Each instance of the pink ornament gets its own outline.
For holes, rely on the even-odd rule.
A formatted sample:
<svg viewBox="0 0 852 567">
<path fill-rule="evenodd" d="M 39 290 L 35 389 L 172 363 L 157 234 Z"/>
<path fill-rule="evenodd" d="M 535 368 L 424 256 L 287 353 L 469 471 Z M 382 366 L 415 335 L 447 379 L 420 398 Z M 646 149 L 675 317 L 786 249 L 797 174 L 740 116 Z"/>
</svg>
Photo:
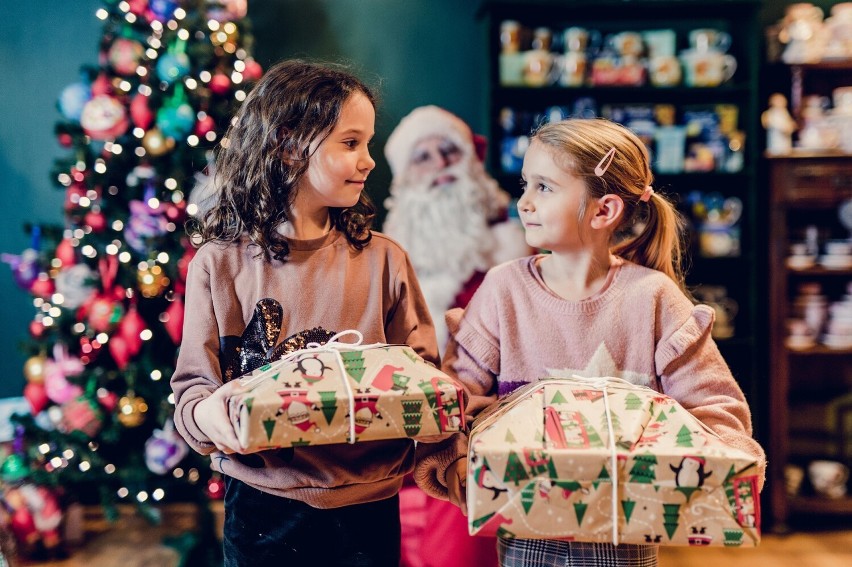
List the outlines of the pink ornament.
<svg viewBox="0 0 852 567">
<path fill-rule="evenodd" d="M 127 348 L 130 350 L 131 356 L 135 356 L 141 350 L 142 340 L 140 337 L 141 332 L 145 330 L 147 326 L 143 317 L 139 314 L 135 304 L 130 307 L 124 316 L 118 326 L 118 335 L 125 340 Z"/>
<path fill-rule="evenodd" d="M 23 391 L 23 395 L 30 405 L 32 415 L 35 415 L 39 413 L 48 405 L 49 401 L 44 384 L 40 383 L 28 382 Z"/>
<path fill-rule="evenodd" d="M 111 337 L 108 344 L 110 353 L 113 359 L 120 370 L 125 370 L 127 367 L 132 356 L 130 347 L 125 339 L 119 335 Z"/>
<path fill-rule="evenodd" d="M 164 323 L 166 330 L 173 342 L 177 345 L 181 344 L 184 318 L 184 304 L 181 298 L 177 297 L 169 306 L 165 312 L 167 319 Z"/>
<path fill-rule="evenodd" d="M 149 97 L 140 93 L 134 96 L 130 104 L 130 113 L 131 119 L 134 125 L 145 130 L 149 128 L 153 122 L 155 117 L 149 106 Z"/>
<path fill-rule="evenodd" d="M 108 58 L 112 67 L 118 74 L 125 75 L 133 75 L 135 72 L 144 53 L 144 48 L 139 42 L 126 38 L 117 38 L 109 48 Z"/>
<path fill-rule="evenodd" d="M 85 224 L 89 226 L 94 233 L 102 233 L 106 228 L 106 219 L 102 212 L 98 211 L 91 211 L 85 215 L 84 220 Z"/>
<path fill-rule="evenodd" d="M 214 119 L 209 115 L 205 115 L 204 117 L 198 120 L 195 126 L 194 131 L 195 134 L 200 137 L 204 137 L 208 132 L 215 130 L 216 125 Z"/>
<path fill-rule="evenodd" d="M 87 189 L 84 183 L 80 182 L 75 182 L 66 189 L 64 207 L 65 213 L 70 213 L 80 208 L 79 202 L 81 198 L 86 197 L 87 193 Z"/>
<path fill-rule="evenodd" d="M 54 346 L 53 357 L 46 360 L 45 365 L 44 386 L 49 399 L 58 404 L 62 404 L 82 394 L 82 388 L 67 381 L 67 377 L 80 375 L 84 370 L 85 366 L 79 358 L 69 355 L 66 346 L 60 342 Z"/>
<path fill-rule="evenodd" d="M 29 291 L 35 296 L 47 300 L 49 300 L 55 291 L 55 285 L 52 279 L 45 273 L 40 273 L 37 279 L 32 284 Z"/>
<path fill-rule="evenodd" d="M 61 261 L 63 269 L 75 265 L 77 260 L 75 248 L 71 242 L 70 239 L 64 238 L 58 245 L 55 251 L 56 258 Z"/>
<path fill-rule="evenodd" d="M 218 73 L 211 78 L 209 85 L 212 92 L 219 95 L 224 95 L 228 93 L 231 87 L 231 83 L 230 79 L 226 74 Z"/>
</svg>

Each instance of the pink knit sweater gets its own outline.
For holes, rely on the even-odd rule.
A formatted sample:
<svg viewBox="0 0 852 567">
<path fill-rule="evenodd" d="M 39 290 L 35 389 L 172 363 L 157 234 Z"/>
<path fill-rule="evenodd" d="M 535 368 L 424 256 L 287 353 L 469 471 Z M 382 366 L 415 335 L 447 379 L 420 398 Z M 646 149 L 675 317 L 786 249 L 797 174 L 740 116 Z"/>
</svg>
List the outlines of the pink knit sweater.
<svg viewBox="0 0 852 567">
<path fill-rule="evenodd" d="M 668 394 L 730 444 L 759 459 L 761 488 L 765 471 L 765 453 L 752 437 L 751 410 L 710 334 L 715 312 L 706 305 L 693 305 L 670 278 L 660 272 L 616 258 L 601 291 L 581 301 L 566 301 L 549 290 L 540 275 L 535 261 L 541 256 L 530 256 L 492 268 L 465 311 L 458 309 L 446 313 L 451 336 L 444 362 L 444 370 L 462 382 L 469 396 L 466 412 L 470 420 L 500 396 L 554 371 L 594 377 L 615 376 Z M 460 434 L 440 444 L 419 444 L 415 479 L 422 488 L 436 497 L 447 498 L 445 471 L 451 463 L 467 454 L 467 437 Z"/>
</svg>

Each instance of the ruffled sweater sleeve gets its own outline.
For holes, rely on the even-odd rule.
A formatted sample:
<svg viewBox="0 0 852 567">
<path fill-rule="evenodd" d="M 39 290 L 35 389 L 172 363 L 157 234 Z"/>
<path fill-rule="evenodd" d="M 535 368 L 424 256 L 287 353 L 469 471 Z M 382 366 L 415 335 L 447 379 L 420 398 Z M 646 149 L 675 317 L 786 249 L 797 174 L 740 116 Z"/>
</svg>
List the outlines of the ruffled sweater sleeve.
<svg viewBox="0 0 852 567">
<path fill-rule="evenodd" d="M 694 416 L 716 433 L 729 445 L 744 451 L 758 460 L 759 486 L 761 490 L 765 481 L 766 457 L 764 450 L 752 437 L 752 421 L 749 407 L 741 389 L 735 380 L 711 336 L 711 331 L 714 320 L 714 312 L 708 305 L 698 305 L 693 307 L 686 320 L 658 342 L 655 357 L 655 363 L 663 392 L 677 401 Z"/>
</svg>

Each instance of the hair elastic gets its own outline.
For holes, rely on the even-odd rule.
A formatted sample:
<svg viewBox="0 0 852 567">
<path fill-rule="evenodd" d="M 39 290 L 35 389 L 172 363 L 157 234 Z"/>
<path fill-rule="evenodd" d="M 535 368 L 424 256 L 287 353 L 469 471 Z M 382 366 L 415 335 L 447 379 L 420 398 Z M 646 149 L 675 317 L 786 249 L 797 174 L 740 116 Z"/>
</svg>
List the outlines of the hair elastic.
<svg viewBox="0 0 852 567">
<path fill-rule="evenodd" d="M 594 170 L 595 175 L 599 177 L 603 176 L 611 164 L 614 158 L 616 150 L 615 147 L 611 147 L 609 151 L 602 157 L 600 161 L 597 165 Z"/>
<path fill-rule="evenodd" d="M 649 185 L 647 185 L 639 199 L 639 201 L 644 202 L 648 202 L 653 194 L 654 194 L 654 192 L 653 188 Z"/>
</svg>

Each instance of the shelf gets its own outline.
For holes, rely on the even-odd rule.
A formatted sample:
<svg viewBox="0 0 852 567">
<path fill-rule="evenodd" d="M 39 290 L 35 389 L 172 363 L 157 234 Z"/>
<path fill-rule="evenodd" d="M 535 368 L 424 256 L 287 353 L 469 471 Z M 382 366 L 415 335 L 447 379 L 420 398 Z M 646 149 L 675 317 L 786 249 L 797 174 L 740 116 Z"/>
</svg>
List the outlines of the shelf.
<svg viewBox="0 0 852 567">
<path fill-rule="evenodd" d="M 848 277 L 852 276 L 852 268 L 848 269 L 830 269 L 818 266 L 805 269 L 798 269 L 786 268 L 787 272 L 790 276 L 808 277 L 825 276 L 844 276 Z"/>
<path fill-rule="evenodd" d="M 852 354 L 852 348 L 845 348 L 841 349 L 837 348 L 831 348 L 820 344 L 803 349 L 795 349 L 787 347 L 786 348 L 789 353 L 794 356 L 813 356 L 817 355 L 822 356 L 847 356 Z"/>
<path fill-rule="evenodd" d="M 814 496 L 796 496 L 794 497 L 789 497 L 788 502 L 792 511 L 803 514 L 852 514 L 852 497 L 848 496 L 842 498 L 832 499 Z"/>
<path fill-rule="evenodd" d="M 724 85 L 714 87 L 690 87 L 682 86 L 665 88 L 649 86 L 632 87 L 628 86 L 594 86 L 572 87 L 550 86 L 546 87 L 498 86 L 493 89 L 494 104 L 511 105 L 527 107 L 538 104 L 543 107 L 582 97 L 590 97 L 605 103 L 618 102 L 639 104 L 643 103 L 707 104 L 713 104 L 738 101 L 752 93 L 747 85 L 738 84 Z"/>
</svg>

